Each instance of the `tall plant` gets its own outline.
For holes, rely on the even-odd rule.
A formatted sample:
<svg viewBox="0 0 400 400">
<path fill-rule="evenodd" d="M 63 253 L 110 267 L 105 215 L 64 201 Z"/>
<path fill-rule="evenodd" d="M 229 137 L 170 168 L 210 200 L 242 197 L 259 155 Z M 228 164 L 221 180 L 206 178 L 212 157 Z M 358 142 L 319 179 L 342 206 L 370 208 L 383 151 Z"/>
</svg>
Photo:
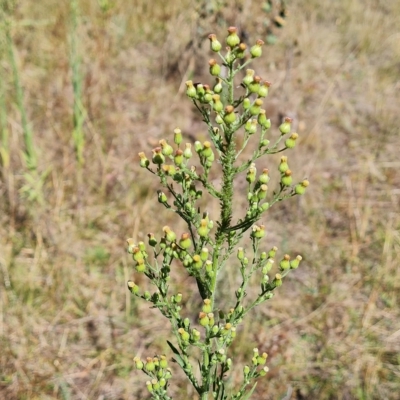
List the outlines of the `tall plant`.
<svg viewBox="0 0 400 400">
<path fill-rule="evenodd" d="M 270 174 L 267 167 L 257 174 L 256 160 L 294 147 L 299 135 L 291 132 L 291 119 L 287 117 L 280 126 L 278 136 L 272 141 L 271 123 L 262 107 L 271 83 L 262 79 L 251 69 L 246 70 L 240 86 L 241 93 L 236 95 L 239 74 L 255 59 L 261 56 L 263 43 L 260 39 L 249 50 L 240 40 L 235 27 L 230 27 L 226 38 L 227 50 L 222 54 L 222 45 L 213 33 L 209 37 L 212 51 L 220 57 L 222 66 L 214 59 L 209 60 L 209 73 L 215 80 L 213 86 L 186 81 L 187 95 L 201 115 L 208 131 L 209 141 L 182 144 L 182 131 L 175 128 L 173 146 L 163 138 L 149 160 L 143 152 L 139 153 L 141 166 L 157 177 L 167 193 L 158 191 L 158 200 L 165 207 L 175 212 L 187 225 L 187 231 L 178 236 L 169 226 L 163 226 L 163 233 L 159 239 L 152 233 L 148 234 L 148 244 L 128 239 L 128 251 L 133 257 L 137 274 L 144 274 L 149 280 L 154 290 L 146 291 L 133 281 L 128 282 L 129 291 L 159 310 L 170 322 L 176 343 L 167 342 L 173 354 L 173 360 L 180 366 L 201 399 L 248 399 L 254 391 L 258 378 L 267 375 L 267 354 L 254 349 L 243 369 L 243 381 L 235 388 L 227 386 L 227 376 L 234 365 L 228 350 L 236 335 L 236 330 L 252 309 L 270 299 L 290 271 L 298 267 L 302 257 L 284 255 L 274 267 L 277 248 L 273 247 L 268 251 L 263 250 L 262 240 L 266 232 L 265 226 L 258 221 L 274 204 L 294 196 L 303 194 L 310 183 L 306 180 L 294 184 L 286 155 L 282 156 L 278 166 L 279 184 L 271 195 L 268 189 Z M 165 355 L 134 360 L 136 367 L 149 376 L 147 387 L 153 399 L 169 400 L 168 389 L 172 373 Z M 195 279 L 202 302 L 196 322 L 184 316 L 182 301 L 188 294 L 175 292 L 170 273 L 174 263 L 182 264 L 189 275 Z M 233 266 L 228 260 L 236 253 L 241 283 L 234 292 L 236 300 L 230 309 L 224 310 L 219 306 L 222 281 L 218 279 L 224 269 Z M 245 174 L 247 183 L 247 209 L 236 221 L 233 213 L 234 181 L 240 174 Z M 201 211 L 198 202 L 203 196 L 203 190 L 220 202 L 219 218 L 214 222 L 208 211 Z M 252 299 L 247 287 L 253 275 L 259 275 L 260 286 L 257 294 Z M 219 188 L 210 179 L 210 170 L 219 165 L 223 180 Z M 251 139 L 258 143 L 251 156 L 245 160 L 241 155 Z M 248 235 L 249 249 L 238 247 L 243 236 Z M 202 168 L 197 168 L 191 163 L 195 152 Z"/>
</svg>

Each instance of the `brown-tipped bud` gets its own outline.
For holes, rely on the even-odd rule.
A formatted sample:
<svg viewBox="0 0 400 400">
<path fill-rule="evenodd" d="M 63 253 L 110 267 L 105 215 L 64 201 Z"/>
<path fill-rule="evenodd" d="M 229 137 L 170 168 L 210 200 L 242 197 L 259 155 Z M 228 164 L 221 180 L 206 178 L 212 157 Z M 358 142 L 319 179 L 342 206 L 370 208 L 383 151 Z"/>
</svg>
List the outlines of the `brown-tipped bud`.
<svg viewBox="0 0 400 400">
<path fill-rule="evenodd" d="M 282 156 L 281 159 L 280 164 L 278 168 L 278 170 L 282 173 L 286 172 L 289 168 L 287 161 L 287 157 L 286 156 Z"/>
<path fill-rule="evenodd" d="M 220 66 L 215 59 L 210 59 L 209 62 L 209 67 L 210 65 L 209 71 L 212 76 L 219 76 L 221 71 L 221 67 Z"/>
<path fill-rule="evenodd" d="M 251 47 L 250 52 L 252 58 L 256 58 L 261 56 L 262 54 L 262 47 L 264 44 L 264 42 L 260 39 L 258 39 L 255 45 Z"/>
<path fill-rule="evenodd" d="M 285 144 L 285 145 L 287 148 L 291 148 L 295 147 L 296 141 L 297 140 L 299 135 L 297 133 L 293 133 L 290 137 L 291 138 L 286 139 Z"/>
<path fill-rule="evenodd" d="M 241 59 L 244 58 L 245 54 L 245 52 L 247 48 L 246 44 L 242 43 L 240 43 L 237 50 L 237 58 Z"/>
<path fill-rule="evenodd" d="M 257 226 L 259 225 L 254 225 L 252 229 L 252 236 L 255 238 L 259 239 L 265 236 L 265 226 L 263 225 Z"/>
<path fill-rule="evenodd" d="M 207 314 L 212 312 L 212 303 L 210 299 L 204 299 L 203 304 L 204 302 L 203 308 L 202 306 L 202 311 Z"/>
<path fill-rule="evenodd" d="M 175 165 L 179 167 L 180 166 L 181 166 L 184 160 L 183 157 L 183 151 L 181 149 L 177 149 L 175 153 L 174 160 Z"/>
<path fill-rule="evenodd" d="M 269 90 L 270 85 L 271 87 L 271 83 L 267 81 L 265 81 L 261 83 L 260 86 L 258 93 L 258 96 L 263 98 L 267 97 Z"/>
<path fill-rule="evenodd" d="M 215 34 L 210 34 L 208 37 L 209 41 L 210 39 L 210 44 L 211 50 L 218 53 L 221 49 L 222 47 L 221 43 L 217 40 L 217 38 Z"/>
<path fill-rule="evenodd" d="M 234 111 L 234 107 L 231 105 L 227 105 L 225 108 L 225 114 L 223 118 L 226 124 L 231 124 L 235 122 L 236 120 L 236 115 Z"/>
<path fill-rule="evenodd" d="M 269 172 L 268 169 L 263 169 L 262 173 L 259 177 L 259 179 L 260 183 L 265 184 L 267 184 L 269 182 L 270 178 L 268 172 Z"/>
<path fill-rule="evenodd" d="M 190 338 L 190 334 L 186 331 L 185 332 L 184 328 L 179 328 L 178 331 L 179 335 L 180 333 L 181 338 L 184 342 L 188 342 Z"/>
<path fill-rule="evenodd" d="M 155 370 L 155 365 L 153 359 L 154 358 L 148 357 L 146 358 L 145 369 L 149 372 L 151 372 Z"/>
<path fill-rule="evenodd" d="M 212 153 L 211 143 L 209 141 L 205 141 L 203 144 L 202 156 L 203 155 L 205 157 L 209 157 L 211 156 L 213 152 Z"/>
<path fill-rule="evenodd" d="M 260 89 L 260 85 L 261 79 L 259 76 L 254 76 L 254 78 L 252 82 L 248 85 L 248 89 L 250 93 L 258 93 L 259 89 Z"/>
<path fill-rule="evenodd" d="M 197 270 L 201 269 L 201 268 L 203 264 L 201 258 L 198 254 L 196 254 L 193 256 L 192 267 Z"/>
<path fill-rule="evenodd" d="M 148 241 L 150 246 L 153 247 L 155 247 L 157 245 L 157 241 L 153 233 L 148 233 L 147 235 L 149 239 Z"/>
<path fill-rule="evenodd" d="M 263 102 L 260 98 L 256 99 L 254 103 L 250 108 L 250 114 L 254 116 L 258 115 L 260 112 L 262 104 L 263 106 Z"/>
<path fill-rule="evenodd" d="M 186 94 L 188 97 L 193 99 L 197 98 L 197 91 L 193 84 L 194 83 L 190 80 L 189 80 L 185 82 L 185 83 L 187 87 Z"/>
<path fill-rule="evenodd" d="M 238 35 L 237 34 L 237 28 L 235 27 L 229 27 L 228 30 L 228 36 L 226 40 L 227 45 L 231 47 L 232 49 L 240 43 L 240 39 Z"/>
<path fill-rule="evenodd" d="M 200 237 L 206 237 L 208 234 L 209 233 L 208 222 L 206 219 L 202 219 L 200 223 L 200 227 L 198 229 L 198 233 Z"/>
<path fill-rule="evenodd" d="M 192 243 L 190 238 L 190 234 L 188 233 L 183 233 L 179 242 L 180 247 L 186 250 L 187 249 L 190 247 Z"/>
<path fill-rule="evenodd" d="M 156 147 L 158 148 L 153 149 L 153 155 L 152 160 L 154 164 L 159 165 L 163 164 L 165 160 L 165 158 L 163 154 L 162 155 L 162 150 L 160 147 Z"/>
<path fill-rule="evenodd" d="M 292 175 L 292 173 L 290 169 L 289 169 L 285 171 L 285 172 L 281 178 L 281 183 L 285 186 L 290 186 L 292 183 L 293 179 L 291 175 Z"/>
<path fill-rule="evenodd" d="M 140 166 L 143 168 L 147 168 L 149 166 L 150 162 L 147 158 L 144 152 L 141 152 L 138 154 L 140 158 Z"/>
<path fill-rule="evenodd" d="M 291 124 L 293 120 L 292 118 L 287 117 L 283 120 L 285 121 L 279 126 L 279 130 L 281 131 L 282 135 L 290 133 L 291 128 Z"/>
<path fill-rule="evenodd" d="M 307 180 L 303 180 L 302 182 L 296 185 L 295 189 L 295 193 L 299 195 L 301 195 L 305 193 L 306 189 L 309 185 L 309 181 Z"/>
<path fill-rule="evenodd" d="M 199 322 L 201 326 L 205 327 L 209 325 L 209 318 L 206 312 L 200 312 L 199 315 Z"/>
</svg>

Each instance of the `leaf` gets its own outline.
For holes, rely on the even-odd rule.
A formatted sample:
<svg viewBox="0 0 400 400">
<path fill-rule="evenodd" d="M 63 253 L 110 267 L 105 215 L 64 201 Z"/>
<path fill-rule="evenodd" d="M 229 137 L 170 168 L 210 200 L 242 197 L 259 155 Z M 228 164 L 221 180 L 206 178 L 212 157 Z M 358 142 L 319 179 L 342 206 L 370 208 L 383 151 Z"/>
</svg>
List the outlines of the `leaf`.
<svg viewBox="0 0 400 400">
<path fill-rule="evenodd" d="M 257 381 L 253 386 L 251 390 L 244 396 L 246 397 L 243 397 L 243 400 L 248 400 L 252 395 L 257 385 Z"/>
<path fill-rule="evenodd" d="M 178 349 L 169 341 L 167 339 L 167 343 L 175 355 L 176 357 L 174 360 L 180 365 L 183 370 L 185 366 L 185 364 L 180 354 Z"/>
</svg>

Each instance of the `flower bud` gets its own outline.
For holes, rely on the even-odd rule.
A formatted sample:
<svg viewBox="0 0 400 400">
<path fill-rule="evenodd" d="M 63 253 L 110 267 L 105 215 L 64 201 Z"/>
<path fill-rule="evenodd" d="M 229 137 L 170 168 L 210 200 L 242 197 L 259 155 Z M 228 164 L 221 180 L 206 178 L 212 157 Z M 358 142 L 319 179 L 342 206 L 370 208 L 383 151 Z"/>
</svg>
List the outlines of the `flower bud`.
<svg viewBox="0 0 400 400">
<path fill-rule="evenodd" d="M 290 132 L 291 128 L 292 118 L 287 117 L 283 120 L 285 121 L 279 126 L 279 130 L 281 131 L 282 135 L 287 134 Z"/>
<path fill-rule="evenodd" d="M 206 261 L 208 259 L 209 251 L 206 247 L 205 247 L 201 249 L 200 257 L 202 261 Z"/>
<path fill-rule="evenodd" d="M 201 98 L 204 97 L 205 92 L 204 85 L 200 83 L 195 86 L 196 88 L 197 97 Z"/>
<path fill-rule="evenodd" d="M 198 229 L 198 233 L 200 237 L 206 237 L 208 234 L 209 233 L 208 222 L 206 219 L 202 219 L 200 223 L 200 227 Z"/>
<path fill-rule="evenodd" d="M 259 89 L 260 89 L 260 85 L 261 79 L 259 76 L 254 76 L 254 78 L 252 82 L 248 85 L 248 89 L 250 93 L 258 93 Z"/>
<path fill-rule="evenodd" d="M 162 150 L 160 147 L 156 147 L 158 148 L 153 149 L 153 155 L 152 160 L 154 164 L 160 165 L 164 163 L 165 159 L 164 155 L 162 154 Z"/>
<path fill-rule="evenodd" d="M 185 83 L 187 87 L 186 94 L 188 97 L 193 99 L 197 98 L 197 91 L 193 84 L 194 83 L 190 80 L 189 80 L 185 82 Z"/>
<path fill-rule="evenodd" d="M 236 115 L 234 111 L 234 107 L 231 105 L 229 105 L 225 107 L 225 114 L 223 118 L 226 124 L 231 124 L 235 122 L 236 120 Z"/>
<path fill-rule="evenodd" d="M 271 127 L 271 122 L 269 118 L 268 120 L 266 116 L 266 112 L 264 109 L 260 109 L 260 111 L 258 115 L 258 122 L 263 128 L 268 129 Z"/>
<path fill-rule="evenodd" d="M 257 129 L 257 127 L 258 123 L 256 119 L 250 119 L 252 120 L 248 120 L 245 125 L 245 131 L 250 135 L 256 133 Z"/>
<path fill-rule="evenodd" d="M 273 285 L 274 283 L 275 287 L 278 287 L 282 285 L 282 278 L 281 274 L 277 273 L 279 274 L 276 274 L 274 279 L 273 281 Z"/>
<path fill-rule="evenodd" d="M 278 168 L 278 170 L 282 173 L 283 173 L 290 169 L 289 168 L 287 161 L 287 157 L 286 156 L 282 156 L 281 159 L 280 164 Z"/>
<path fill-rule="evenodd" d="M 251 102 L 249 98 L 245 98 L 243 101 L 243 106 L 244 110 L 248 110 L 250 108 L 251 104 Z"/>
<path fill-rule="evenodd" d="M 297 255 L 295 259 L 291 261 L 290 262 L 290 268 L 293 269 L 297 269 L 299 265 L 300 261 L 301 263 L 302 257 L 299 255 Z"/>
<path fill-rule="evenodd" d="M 165 232 L 165 237 L 167 241 L 172 242 L 174 242 L 176 240 L 176 236 L 175 232 L 172 231 L 169 226 L 164 226 L 163 229 L 164 234 Z"/>
<path fill-rule="evenodd" d="M 192 243 L 190 238 L 190 234 L 188 233 L 183 233 L 179 242 L 180 247 L 186 250 L 190 247 Z"/>
<path fill-rule="evenodd" d="M 154 358 L 148 357 L 147 356 L 146 361 L 145 366 L 144 366 L 147 371 L 150 372 L 154 371 L 155 369 L 155 365 L 153 359 Z"/>
<path fill-rule="evenodd" d="M 203 150 L 203 144 L 202 146 L 201 142 L 197 141 L 195 141 L 194 146 L 196 152 L 198 153 Z"/>
<path fill-rule="evenodd" d="M 303 180 L 303 181 L 295 186 L 295 193 L 299 195 L 300 195 L 304 194 L 306 189 L 309 185 L 309 181 L 307 180 Z"/>
<path fill-rule="evenodd" d="M 219 76 L 221 71 L 221 67 L 220 66 L 215 59 L 210 59 L 209 62 L 209 67 L 210 65 L 209 71 L 212 76 Z"/>
<path fill-rule="evenodd" d="M 201 326 L 205 327 L 209 325 L 209 318 L 206 312 L 200 312 L 199 315 L 199 322 Z"/>
<path fill-rule="evenodd" d="M 162 149 L 162 154 L 166 156 L 168 156 L 172 155 L 173 151 L 172 145 L 171 147 L 167 142 L 165 142 L 167 141 L 163 139 L 159 141 L 159 143 Z"/>
<path fill-rule="evenodd" d="M 237 253 L 237 257 L 239 261 L 240 259 L 240 261 L 244 259 L 244 251 L 242 247 L 239 247 Z"/>
<path fill-rule="evenodd" d="M 266 375 L 269 371 L 269 369 L 266 365 L 259 373 L 260 376 L 262 377 Z"/>
<path fill-rule="evenodd" d="M 249 375 L 250 371 L 250 370 L 249 366 L 245 365 L 243 369 L 243 372 L 245 377 Z"/>
<path fill-rule="evenodd" d="M 139 287 L 132 281 L 128 281 L 127 284 L 128 288 L 132 294 L 138 294 L 139 291 Z"/>
<path fill-rule="evenodd" d="M 194 342 L 198 342 L 200 340 L 201 336 L 200 332 L 198 330 L 194 328 L 191 333 L 192 333 L 192 339 Z"/>
<path fill-rule="evenodd" d="M 149 166 L 150 162 L 145 155 L 145 153 L 143 152 L 141 152 L 138 154 L 140 158 L 140 166 L 143 168 L 147 168 Z"/>
<path fill-rule="evenodd" d="M 218 113 L 222 111 L 223 109 L 223 104 L 220 99 L 220 96 L 218 94 L 214 94 L 212 98 L 213 98 L 213 104 L 212 106 L 215 112 L 216 111 Z"/>
<path fill-rule="evenodd" d="M 262 200 L 266 198 L 267 190 L 268 190 L 268 186 L 266 184 L 262 184 L 260 187 L 257 197 L 258 197 L 258 200 Z"/>
<path fill-rule="evenodd" d="M 253 82 L 254 78 L 255 71 L 251 69 L 247 69 L 246 72 L 246 74 L 242 81 L 245 86 L 247 87 Z"/>
<path fill-rule="evenodd" d="M 252 58 L 256 58 L 261 56 L 262 54 L 262 45 L 265 43 L 260 39 L 258 39 L 255 45 L 251 47 L 250 52 Z"/>
<path fill-rule="evenodd" d="M 293 181 L 291 174 L 292 174 L 291 170 L 288 169 L 281 178 L 281 183 L 285 186 L 290 186 L 292 183 L 292 179 Z"/>
<path fill-rule="evenodd" d="M 178 128 L 177 127 L 174 131 L 174 143 L 178 145 L 179 146 L 181 144 L 182 140 L 182 133 L 180 129 Z"/>
<path fill-rule="evenodd" d="M 263 274 L 265 274 L 269 273 L 272 268 L 274 261 L 273 259 L 268 259 L 267 263 L 263 266 L 262 271 Z"/>
<path fill-rule="evenodd" d="M 256 177 L 256 168 L 254 163 L 252 163 L 249 168 L 246 178 L 247 182 L 252 183 L 255 181 Z"/>
<path fill-rule="evenodd" d="M 201 268 L 203 264 L 199 255 L 195 254 L 197 255 L 194 255 L 193 258 L 192 267 L 197 270 L 201 269 Z"/>
<path fill-rule="evenodd" d="M 217 40 L 217 38 L 215 34 L 210 34 L 208 37 L 209 41 L 210 39 L 210 44 L 211 50 L 218 53 L 221 49 L 222 47 L 221 43 Z"/>
<path fill-rule="evenodd" d="M 250 108 L 250 114 L 254 116 L 258 115 L 260 112 L 262 104 L 263 106 L 263 101 L 260 99 L 256 99 L 254 103 Z"/>
<path fill-rule="evenodd" d="M 291 138 L 286 139 L 285 144 L 285 145 L 287 148 L 291 148 L 295 147 L 295 143 L 298 137 L 298 135 L 297 133 L 293 133 L 290 137 Z"/>
<path fill-rule="evenodd" d="M 214 93 L 218 94 L 222 92 L 223 88 L 222 83 L 222 79 L 218 77 L 216 79 L 216 83 L 213 88 Z"/>
<path fill-rule="evenodd" d="M 160 191 L 158 191 L 158 201 L 162 204 L 167 204 L 167 198 L 164 192 Z"/>
<path fill-rule="evenodd" d="M 152 393 L 154 391 L 152 385 L 151 381 L 146 381 L 146 386 L 149 392 Z"/>
<path fill-rule="evenodd" d="M 204 299 L 203 304 L 204 302 L 203 308 L 202 306 L 202 311 L 207 314 L 212 312 L 212 307 L 211 300 L 209 299 Z"/>
<path fill-rule="evenodd" d="M 237 28 L 235 27 L 229 27 L 228 30 L 228 36 L 226 40 L 227 45 L 233 49 L 236 46 L 240 43 L 240 39 L 238 35 L 237 34 Z"/>
<path fill-rule="evenodd" d="M 280 265 L 280 270 L 283 271 L 288 270 L 290 267 L 290 257 L 287 253 L 282 260 L 280 262 L 279 267 Z"/>
<path fill-rule="evenodd" d="M 267 97 L 269 89 L 269 88 L 271 85 L 271 83 L 267 81 L 264 81 L 264 82 L 260 84 L 260 87 L 258 92 L 258 96 L 263 98 Z"/>
<path fill-rule="evenodd" d="M 203 143 L 203 147 L 202 154 L 204 157 L 208 157 L 212 156 L 213 152 L 211 147 L 211 143 L 208 141 L 206 141 Z"/>
<path fill-rule="evenodd" d="M 184 328 L 180 328 L 179 327 L 178 332 L 180 335 L 183 341 L 184 342 L 188 342 L 190 338 L 190 335 L 187 331 L 186 332 Z"/>
<path fill-rule="evenodd" d="M 268 171 L 269 173 L 268 169 L 263 169 L 263 171 L 261 175 L 259 177 L 259 182 L 262 184 L 267 184 L 270 180 L 270 176 L 269 178 Z"/>
<path fill-rule="evenodd" d="M 179 167 L 180 166 L 182 165 L 183 161 L 183 153 L 181 149 L 177 149 L 175 153 L 174 160 L 175 165 Z"/>
<path fill-rule="evenodd" d="M 257 226 L 259 225 L 254 225 L 252 229 L 252 236 L 255 238 L 259 239 L 265 236 L 265 226 L 263 225 Z"/>
<path fill-rule="evenodd" d="M 247 48 L 246 44 L 244 43 L 240 43 L 237 50 L 236 57 L 239 59 L 241 59 L 245 57 L 245 52 Z"/>
<path fill-rule="evenodd" d="M 139 259 L 136 264 L 135 268 L 137 272 L 142 273 L 146 271 L 146 264 L 145 266 L 144 261 L 143 259 Z"/>
<path fill-rule="evenodd" d="M 135 356 L 133 360 L 135 364 L 135 368 L 139 370 L 142 370 L 144 366 L 144 364 L 139 357 Z"/>
<path fill-rule="evenodd" d="M 274 258 L 278 249 L 275 245 L 268 253 L 268 257 L 270 258 Z"/>
</svg>

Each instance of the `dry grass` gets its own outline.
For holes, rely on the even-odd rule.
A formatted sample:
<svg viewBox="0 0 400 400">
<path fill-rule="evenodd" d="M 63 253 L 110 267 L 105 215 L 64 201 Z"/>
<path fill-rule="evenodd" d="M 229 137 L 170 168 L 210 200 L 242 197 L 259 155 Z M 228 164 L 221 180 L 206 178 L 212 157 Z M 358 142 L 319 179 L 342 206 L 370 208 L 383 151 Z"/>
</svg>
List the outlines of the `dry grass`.
<svg viewBox="0 0 400 400">
<path fill-rule="evenodd" d="M 25 169 L 21 156 L 23 146 L 21 122 L 6 54 L 0 49 L 2 83 L 5 88 L 7 125 L 10 135 L 10 167 L 0 169 L 0 398 L 9 399 L 145 399 L 144 377 L 132 370 L 133 355 L 166 350 L 161 333 L 166 322 L 156 313 L 130 298 L 125 283 L 134 274 L 123 243 L 126 237 L 142 239 L 149 230 L 159 231 L 165 220 L 172 224 L 171 215 L 160 213 L 154 194 L 156 183 L 138 168 L 137 151 L 149 151 L 161 137 L 172 136 L 173 127 L 180 126 L 189 138 L 205 136 L 197 117 L 182 92 L 182 82 L 195 74 L 196 80 L 207 80 L 207 42 L 198 60 L 188 44 L 197 27 L 194 6 L 190 0 L 129 2 L 114 0 L 110 9 L 102 12 L 96 0 L 81 1 L 81 17 L 78 30 L 84 87 L 83 98 L 87 114 L 84 126 L 86 140 L 82 183 L 79 179 L 72 138 L 73 97 L 68 42 L 70 10 L 67 2 L 45 1 L 21 1 L 10 15 L 19 71 L 25 94 L 25 105 L 39 156 L 38 172 L 52 168 L 44 188 L 45 205 L 30 203 L 19 195 Z M 399 131 L 398 122 L 400 76 L 400 4 L 394 0 L 342 0 L 327 2 L 301 0 L 291 3 L 287 25 L 279 32 L 280 42 L 266 51 L 267 56 L 255 66 L 260 75 L 273 82 L 268 112 L 277 124 L 282 115 L 294 116 L 302 140 L 290 158 L 299 179 L 306 175 L 313 184 L 305 196 L 272 209 L 266 221 L 268 229 L 267 246 L 277 245 L 282 252 L 302 253 L 306 260 L 270 303 L 252 315 L 252 321 L 241 330 L 234 351 L 240 363 L 242 351 L 250 351 L 256 345 L 269 353 L 270 376 L 259 385 L 255 399 L 279 399 L 292 390 L 292 399 L 397 399 L 400 391 L 400 218 Z M 246 28 L 252 41 L 265 31 L 259 5 L 254 2 L 239 15 L 231 10 L 225 14 L 227 22 Z M 176 400 L 193 397 L 184 379 L 176 390 Z M 218 19 L 217 25 L 201 28 L 222 33 L 225 25 Z M 186 279 L 177 284 L 183 291 L 194 284 Z"/>
</svg>

